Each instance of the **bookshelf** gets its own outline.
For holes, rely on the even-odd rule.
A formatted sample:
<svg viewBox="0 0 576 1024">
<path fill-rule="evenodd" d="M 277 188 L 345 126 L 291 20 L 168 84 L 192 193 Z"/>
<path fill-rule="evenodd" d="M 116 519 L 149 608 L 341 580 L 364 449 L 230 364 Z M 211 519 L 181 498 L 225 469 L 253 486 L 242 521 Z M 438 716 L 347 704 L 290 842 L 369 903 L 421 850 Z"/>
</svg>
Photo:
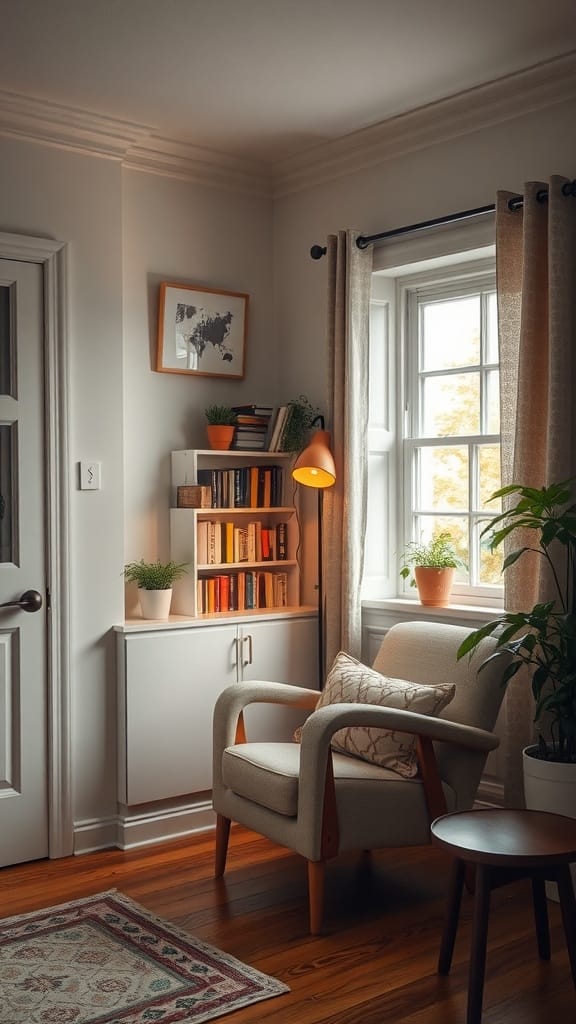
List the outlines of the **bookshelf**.
<svg viewBox="0 0 576 1024">
<path fill-rule="evenodd" d="M 292 453 L 235 450 L 221 451 L 191 449 L 171 452 L 170 548 L 172 560 L 189 563 L 190 571 L 175 587 L 172 606 L 175 613 L 194 617 L 213 618 L 223 614 L 255 615 L 300 607 L 300 573 L 297 558 L 299 527 L 290 468 Z M 178 508 L 178 488 L 200 484 L 210 489 L 211 508 Z"/>
</svg>

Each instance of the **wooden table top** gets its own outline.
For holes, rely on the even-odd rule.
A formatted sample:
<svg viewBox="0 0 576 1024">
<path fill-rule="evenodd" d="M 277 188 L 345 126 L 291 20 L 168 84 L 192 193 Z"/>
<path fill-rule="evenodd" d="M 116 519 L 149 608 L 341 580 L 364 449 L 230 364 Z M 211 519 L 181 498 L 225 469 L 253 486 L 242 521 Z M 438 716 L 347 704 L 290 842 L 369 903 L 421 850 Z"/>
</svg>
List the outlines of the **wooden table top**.
<svg viewBox="0 0 576 1024">
<path fill-rule="evenodd" d="M 460 859 L 476 863 L 515 867 L 568 863 L 576 860 L 576 819 L 552 813 L 522 809 L 504 809 L 485 809 L 451 813 L 436 819 L 431 825 L 432 839 L 434 843 L 451 851 Z"/>
</svg>

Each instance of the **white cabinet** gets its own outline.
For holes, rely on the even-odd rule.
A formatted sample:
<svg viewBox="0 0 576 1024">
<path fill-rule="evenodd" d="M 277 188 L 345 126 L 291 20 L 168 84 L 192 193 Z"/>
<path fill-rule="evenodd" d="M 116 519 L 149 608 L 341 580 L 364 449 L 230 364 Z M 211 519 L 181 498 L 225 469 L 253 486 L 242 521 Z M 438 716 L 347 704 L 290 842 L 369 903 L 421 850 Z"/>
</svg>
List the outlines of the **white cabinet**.
<svg viewBox="0 0 576 1024">
<path fill-rule="evenodd" d="M 118 800 L 127 806 L 166 800 L 187 794 L 207 793 L 212 787 L 212 716 L 216 698 L 227 685 L 246 679 L 274 680 L 315 687 L 317 659 L 317 617 L 308 613 L 239 619 L 215 623 L 195 622 L 185 626 L 117 627 L 119 733 L 118 738 Z M 249 739 L 290 739 L 301 713 L 261 706 L 250 709 L 245 721 Z"/>
</svg>

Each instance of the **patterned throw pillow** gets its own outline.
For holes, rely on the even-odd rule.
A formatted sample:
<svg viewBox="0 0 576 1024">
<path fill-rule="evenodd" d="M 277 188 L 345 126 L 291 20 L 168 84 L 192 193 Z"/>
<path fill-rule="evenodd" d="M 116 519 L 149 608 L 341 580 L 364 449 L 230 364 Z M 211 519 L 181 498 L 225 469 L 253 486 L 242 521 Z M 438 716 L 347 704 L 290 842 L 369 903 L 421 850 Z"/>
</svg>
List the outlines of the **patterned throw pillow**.
<svg viewBox="0 0 576 1024">
<path fill-rule="evenodd" d="M 326 684 L 317 704 L 317 708 L 336 703 L 350 703 L 369 704 L 412 711 L 421 714 L 436 716 L 455 696 L 455 684 L 420 684 L 400 679 L 386 677 L 366 666 L 344 652 L 338 652 L 326 679 Z M 347 727 L 334 734 L 331 745 L 333 749 L 392 770 L 405 777 L 414 777 L 418 771 L 415 737 L 408 733 L 369 727 Z"/>
</svg>

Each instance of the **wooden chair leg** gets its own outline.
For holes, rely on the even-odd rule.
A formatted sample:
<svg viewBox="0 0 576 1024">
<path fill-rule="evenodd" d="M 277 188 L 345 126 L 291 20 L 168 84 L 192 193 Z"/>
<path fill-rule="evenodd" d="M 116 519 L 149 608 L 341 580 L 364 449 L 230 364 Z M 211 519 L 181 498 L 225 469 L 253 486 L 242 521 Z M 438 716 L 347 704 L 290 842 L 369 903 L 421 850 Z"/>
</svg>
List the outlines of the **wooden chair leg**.
<svg viewBox="0 0 576 1024">
<path fill-rule="evenodd" d="M 548 919 L 547 904 L 545 889 L 545 881 L 541 878 L 532 878 L 532 887 L 534 918 L 536 930 L 539 958 L 546 960 L 550 960 L 551 953 L 549 923 Z"/>
<path fill-rule="evenodd" d="M 215 878 L 223 877 L 225 870 L 230 830 L 231 820 L 217 813 L 216 828 L 215 865 Z"/>
<path fill-rule="evenodd" d="M 308 860 L 307 865 L 308 872 L 309 904 L 310 932 L 313 936 L 321 933 L 323 915 L 324 893 L 325 869 L 325 862 L 321 861 L 313 862 Z"/>
</svg>

